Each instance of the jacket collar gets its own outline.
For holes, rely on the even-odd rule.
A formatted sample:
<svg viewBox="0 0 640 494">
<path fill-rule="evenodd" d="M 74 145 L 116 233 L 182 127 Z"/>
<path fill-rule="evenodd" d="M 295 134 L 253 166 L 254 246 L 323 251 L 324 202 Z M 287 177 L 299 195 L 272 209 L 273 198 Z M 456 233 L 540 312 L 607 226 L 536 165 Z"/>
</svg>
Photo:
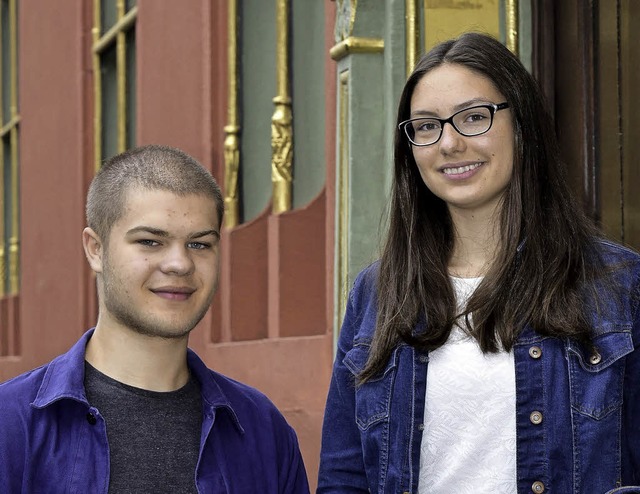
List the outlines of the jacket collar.
<svg viewBox="0 0 640 494">
<path fill-rule="evenodd" d="M 48 364 L 41 384 L 37 394 L 31 405 L 36 408 L 44 408 L 62 399 L 71 399 L 90 406 L 87 400 L 84 385 L 85 361 L 86 346 L 95 328 L 91 328 L 67 352 L 57 357 Z M 244 434 L 244 430 L 230 401 L 216 381 L 214 372 L 207 368 L 204 362 L 192 350 L 187 349 L 187 361 L 189 369 L 200 385 L 204 407 L 213 415 L 216 409 L 221 408 L 227 410 L 239 431 Z"/>
</svg>

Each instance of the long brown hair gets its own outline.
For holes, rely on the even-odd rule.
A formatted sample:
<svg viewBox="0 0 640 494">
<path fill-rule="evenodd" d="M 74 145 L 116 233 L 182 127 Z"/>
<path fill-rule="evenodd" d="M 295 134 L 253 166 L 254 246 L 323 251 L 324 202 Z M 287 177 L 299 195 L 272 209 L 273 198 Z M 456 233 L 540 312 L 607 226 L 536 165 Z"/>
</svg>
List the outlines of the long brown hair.
<svg viewBox="0 0 640 494">
<path fill-rule="evenodd" d="M 505 192 L 499 219 L 500 247 L 492 264 L 462 315 L 473 314 L 473 335 L 484 353 L 512 349 L 518 335 L 527 323 L 539 334 L 573 338 L 588 343 L 591 331 L 585 317 L 581 289 L 600 269 L 593 243 L 597 231 L 574 200 L 566 179 L 566 169 L 560 158 L 552 119 L 547 110 L 538 84 L 516 57 L 498 41 L 487 35 L 468 32 L 458 38 L 442 43 L 423 56 L 406 82 L 399 104 L 397 123 L 409 118 L 411 97 L 418 81 L 428 72 L 444 63 L 461 65 L 487 77 L 505 97 L 513 116 L 515 141 L 513 175 Z M 380 261 L 377 286 L 378 318 L 367 365 L 359 377 L 363 383 L 381 371 L 395 347 L 402 341 L 428 351 L 445 344 L 457 317 L 455 299 L 447 268 L 453 248 L 453 226 L 446 204 L 429 190 L 422 180 L 405 135 L 395 127 L 394 171 L 388 229 Z M 414 328 L 421 319 L 426 322 L 426 331 L 416 334 Z"/>
</svg>

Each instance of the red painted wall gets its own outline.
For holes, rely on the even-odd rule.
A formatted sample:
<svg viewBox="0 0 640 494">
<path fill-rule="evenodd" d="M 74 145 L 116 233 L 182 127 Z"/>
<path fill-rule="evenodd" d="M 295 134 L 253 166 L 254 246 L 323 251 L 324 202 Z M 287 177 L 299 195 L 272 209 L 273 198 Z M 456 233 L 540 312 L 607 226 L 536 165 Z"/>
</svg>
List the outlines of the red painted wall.
<svg viewBox="0 0 640 494">
<path fill-rule="evenodd" d="M 87 122 L 91 120 L 88 111 L 90 101 L 89 46 L 88 2 L 70 0 L 65 2 L 32 1 L 20 3 L 18 25 L 19 95 L 20 219 L 21 289 L 18 306 L 20 351 L 18 356 L 0 359 L 0 380 L 42 363 L 67 349 L 86 328 L 86 281 L 88 272 L 81 246 L 81 232 L 84 225 L 84 196 L 91 153 Z"/>
</svg>

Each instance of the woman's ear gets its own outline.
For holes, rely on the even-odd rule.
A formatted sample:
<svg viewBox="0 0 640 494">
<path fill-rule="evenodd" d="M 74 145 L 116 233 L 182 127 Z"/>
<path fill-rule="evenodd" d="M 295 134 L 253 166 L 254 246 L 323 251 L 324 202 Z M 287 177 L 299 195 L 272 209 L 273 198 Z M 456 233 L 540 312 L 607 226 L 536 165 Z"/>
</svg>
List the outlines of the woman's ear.
<svg viewBox="0 0 640 494">
<path fill-rule="evenodd" d="M 91 268 L 96 273 L 101 273 L 103 268 L 103 260 L 104 248 L 103 243 L 99 236 L 93 229 L 87 227 L 83 230 L 82 237 L 84 251 Z"/>
</svg>

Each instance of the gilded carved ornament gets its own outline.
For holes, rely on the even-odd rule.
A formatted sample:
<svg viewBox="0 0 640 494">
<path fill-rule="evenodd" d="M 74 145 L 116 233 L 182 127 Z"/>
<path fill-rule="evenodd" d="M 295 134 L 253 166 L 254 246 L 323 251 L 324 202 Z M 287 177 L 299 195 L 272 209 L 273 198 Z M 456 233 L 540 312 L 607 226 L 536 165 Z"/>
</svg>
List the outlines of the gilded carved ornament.
<svg viewBox="0 0 640 494">
<path fill-rule="evenodd" d="M 336 0 L 337 5 L 336 22 L 334 31 L 335 41 L 338 42 L 342 41 L 350 37 L 353 31 L 357 5 L 357 0 Z"/>
</svg>

